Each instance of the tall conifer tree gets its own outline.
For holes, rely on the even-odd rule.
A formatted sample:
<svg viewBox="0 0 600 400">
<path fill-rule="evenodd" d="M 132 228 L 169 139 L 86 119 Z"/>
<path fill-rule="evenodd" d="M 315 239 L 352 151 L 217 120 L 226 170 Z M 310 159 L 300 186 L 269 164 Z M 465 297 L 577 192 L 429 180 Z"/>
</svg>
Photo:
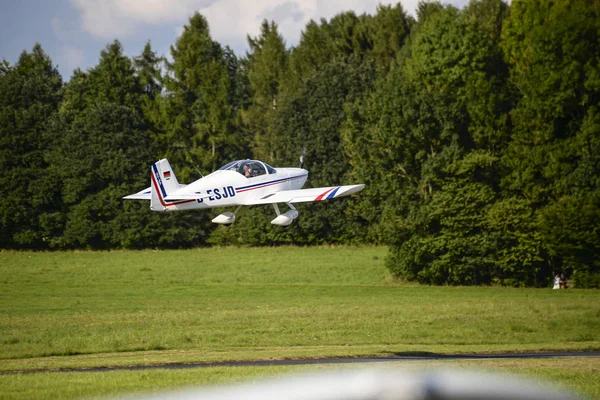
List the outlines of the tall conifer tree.
<svg viewBox="0 0 600 400">
<path fill-rule="evenodd" d="M 172 75 L 165 81 L 167 93 L 170 98 L 166 110 L 169 123 L 163 144 L 165 153 L 177 169 L 181 180 L 185 182 L 198 176 L 195 167 L 205 172 L 210 172 L 226 162 L 245 156 L 248 143 L 247 135 L 236 131 L 236 82 L 231 79 L 237 76 L 234 55 L 230 50 L 226 51 L 215 41 L 211 38 L 207 21 L 202 15 L 196 13 L 191 18 L 171 50 L 173 61 L 171 68 Z"/>
<path fill-rule="evenodd" d="M 279 33 L 277 25 L 273 22 L 269 23 L 266 19 L 262 24 L 259 36 L 255 38 L 248 37 L 250 50 L 247 56 L 247 74 L 250 88 L 252 92 L 251 102 L 244 119 L 249 128 L 252 135 L 252 148 L 254 157 L 261 159 L 267 162 L 273 162 L 276 157 L 276 152 L 279 142 L 273 135 L 273 122 L 280 104 L 280 86 L 287 67 L 288 55 L 283 38 Z"/>
<path fill-rule="evenodd" d="M 36 44 L 31 52 L 24 51 L 15 65 L 9 65 L 5 60 L 0 68 L 0 150 L 0 239 L 0 247 L 21 247 L 46 248 L 49 233 L 53 228 L 52 216 L 57 206 L 57 200 L 54 179 L 48 175 L 45 154 L 49 149 L 50 145 L 47 129 L 59 105 L 62 83 L 61 77 L 40 45 Z"/>
</svg>

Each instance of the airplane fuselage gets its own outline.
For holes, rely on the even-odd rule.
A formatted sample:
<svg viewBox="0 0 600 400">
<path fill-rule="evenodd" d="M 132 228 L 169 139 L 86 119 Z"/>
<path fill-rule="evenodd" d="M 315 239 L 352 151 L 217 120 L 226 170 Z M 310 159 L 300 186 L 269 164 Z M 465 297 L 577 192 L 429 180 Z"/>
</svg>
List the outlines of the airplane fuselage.
<svg viewBox="0 0 600 400">
<path fill-rule="evenodd" d="M 227 225 L 235 223 L 237 211 L 243 206 L 271 204 L 277 216 L 270 222 L 274 225 L 288 226 L 298 217 L 299 213 L 292 203 L 322 201 L 351 195 L 364 189 L 365 184 L 343 185 L 302 189 L 308 177 L 308 171 L 301 168 L 274 168 L 259 160 L 236 160 L 225 165 L 218 170 L 188 185 L 180 184 L 167 159 L 161 159 L 151 166 L 150 187 L 123 197 L 128 200 L 150 200 L 150 210 L 162 212 L 236 206 L 235 212 L 226 211 L 212 219 L 213 223 Z M 278 204 L 285 204 L 284 209 L 280 210 Z"/>
<path fill-rule="evenodd" d="M 158 202 L 151 202 L 151 209 L 155 211 L 172 211 L 245 205 L 251 205 L 257 200 L 279 191 L 301 189 L 308 178 L 308 171 L 300 168 L 278 168 L 271 173 L 268 172 L 262 175 L 254 177 L 247 177 L 235 171 L 227 170 L 218 170 L 180 189 L 188 194 L 193 193 L 199 198 L 193 199 L 178 199 L 178 191 L 167 194 L 163 180 L 168 178 L 164 176 L 157 169 L 153 167 L 151 182 L 158 196 Z"/>
</svg>

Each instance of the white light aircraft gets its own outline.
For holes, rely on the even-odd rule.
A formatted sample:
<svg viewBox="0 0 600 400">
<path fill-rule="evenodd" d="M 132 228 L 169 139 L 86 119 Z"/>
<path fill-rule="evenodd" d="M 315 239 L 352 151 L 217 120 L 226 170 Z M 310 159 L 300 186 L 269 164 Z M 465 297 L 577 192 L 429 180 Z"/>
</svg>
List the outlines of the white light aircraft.
<svg viewBox="0 0 600 400">
<path fill-rule="evenodd" d="M 229 225 L 235 221 L 235 215 L 242 206 L 272 204 L 277 216 L 270 222 L 275 225 L 286 226 L 291 224 L 298 214 L 292 203 L 327 200 L 353 194 L 363 189 L 365 184 L 301 189 L 308 177 L 308 171 L 301 168 L 274 168 L 263 162 L 255 160 L 240 160 L 229 163 L 208 175 L 187 185 L 179 183 L 167 159 L 162 159 L 151 166 L 151 186 L 137 193 L 124 197 L 124 199 L 150 200 L 150 210 L 162 212 L 221 207 L 238 206 L 234 212 L 225 212 L 212 219 L 213 223 Z M 281 214 L 277 203 L 284 203 L 291 209 Z"/>
</svg>

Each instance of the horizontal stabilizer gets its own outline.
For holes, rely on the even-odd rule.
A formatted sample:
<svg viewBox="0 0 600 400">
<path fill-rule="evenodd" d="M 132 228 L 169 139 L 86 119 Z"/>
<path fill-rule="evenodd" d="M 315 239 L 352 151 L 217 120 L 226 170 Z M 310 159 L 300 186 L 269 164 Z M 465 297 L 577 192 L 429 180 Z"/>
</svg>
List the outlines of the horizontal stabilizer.
<svg viewBox="0 0 600 400">
<path fill-rule="evenodd" d="M 151 187 L 149 187 L 137 193 L 123 197 L 123 199 L 147 200 L 151 200 Z"/>
</svg>

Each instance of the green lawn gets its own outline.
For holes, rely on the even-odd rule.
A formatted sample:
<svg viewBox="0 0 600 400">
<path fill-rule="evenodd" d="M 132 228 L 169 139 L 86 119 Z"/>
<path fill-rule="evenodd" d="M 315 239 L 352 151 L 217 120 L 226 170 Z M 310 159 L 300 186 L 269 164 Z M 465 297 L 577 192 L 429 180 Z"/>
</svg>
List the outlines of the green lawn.
<svg viewBox="0 0 600 400">
<path fill-rule="evenodd" d="M 575 393 L 593 399 L 600 399 L 600 358 L 564 359 L 508 360 L 448 361 L 431 361 L 397 362 L 382 364 L 355 366 L 325 365 L 309 366 L 261 367 L 224 367 L 177 370 L 122 371 L 87 373 L 41 373 L 26 375 L 0 375 L 0 399 L 26 400 L 33 399 L 71 399 L 104 396 L 118 397 L 128 394 L 140 394 L 161 393 L 182 388 L 200 388 L 226 384 L 233 385 L 250 381 L 271 380 L 279 376 L 288 376 L 300 373 L 321 374 L 333 369 L 381 369 L 401 375 L 416 370 L 449 369 L 480 373 L 484 371 L 499 376 L 505 374 L 516 376 L 547 389 L 552 386 L 568 393 Z"/>
<path fill-rule="evenodd" d="M 463 353 L 475 352 L 600 349 L 600 290 L 580 290 L 521 289 L 490 287 L 432 287 L 397 283 L 390 278 L 384 266 L 385 248 L 357 247 L 330 247 L 308 248 L 280 247 L 276 248 L 220 248 L 178 251 L 63 252 L 45 253 L 21 252 L 0 252 L 0 371 L 9 371 L 246 359 L 372 355 L 412 352 Z"/>
</svg>

